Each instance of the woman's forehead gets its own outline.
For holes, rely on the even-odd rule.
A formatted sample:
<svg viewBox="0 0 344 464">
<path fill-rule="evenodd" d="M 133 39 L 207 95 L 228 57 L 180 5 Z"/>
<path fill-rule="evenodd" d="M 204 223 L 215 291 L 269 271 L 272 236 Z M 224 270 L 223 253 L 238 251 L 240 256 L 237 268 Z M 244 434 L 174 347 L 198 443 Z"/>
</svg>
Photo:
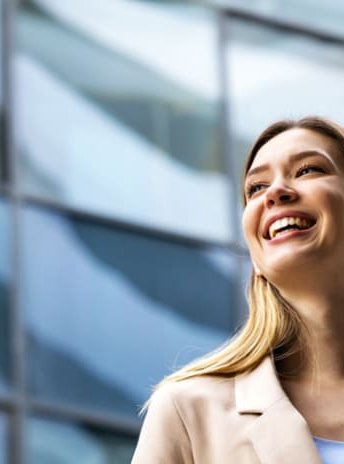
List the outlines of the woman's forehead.
<svg viewBox="0 0 344 464">
<path fill-rule="evenodd" d="M 283 132 L 274 137 L 261 147 L 258 151 L 250 167 L 250 169 L 255 167 L 263 163 L 272 163 L 285 159 L 287 160 L 290 156 L 300 152 L 306 152 L 312 150 L 320 150 L 326 153 L 335 161 L 344 164 L 344 158 L 343 154 L 339 153 L 339 147 L 337 142 L 330 137 L 313 130 L 301 128 L 294 128 Z"/>
</svg>

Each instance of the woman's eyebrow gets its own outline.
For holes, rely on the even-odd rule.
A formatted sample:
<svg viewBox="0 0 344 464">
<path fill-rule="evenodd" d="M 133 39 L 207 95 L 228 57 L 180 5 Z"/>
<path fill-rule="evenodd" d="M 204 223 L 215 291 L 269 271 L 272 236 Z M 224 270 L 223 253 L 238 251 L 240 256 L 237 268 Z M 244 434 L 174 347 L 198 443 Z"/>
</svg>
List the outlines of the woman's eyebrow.
<svg viewBox="0 0 344 464">
<path fill-rule="evenodd" d="M 322 150 L 316 149 L 312 149 L 310 150 L 304 150 L 291 155 L 289 158 L 288 162 L 296 162 L 310 157 L 319 156 L 331 162 L 332 166 L 334 163 L 330 155 L 326 152 Z M 266 171 L 270 168 L 270 164 L 263 164 L 251 169 L 250 169 L 246 175 L 246 179 L 256 174 Z"/>
</svg>

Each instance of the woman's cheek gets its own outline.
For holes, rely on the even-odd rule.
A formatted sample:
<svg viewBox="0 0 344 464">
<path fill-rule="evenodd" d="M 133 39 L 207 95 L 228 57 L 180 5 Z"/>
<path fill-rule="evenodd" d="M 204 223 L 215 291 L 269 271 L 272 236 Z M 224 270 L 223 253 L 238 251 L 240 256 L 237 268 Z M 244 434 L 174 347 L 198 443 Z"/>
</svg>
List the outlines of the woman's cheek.
<svg viewBox="0 0 344 464">
<path fill-rule="evenodd" d="M 251 248 L 258 237 L 259 225 L 259 215 L 257 210 L 250 205 L 247 205 L 245 210 L 243 214 L 242 227 L 245 240 L 248 247 Z"/>
</svg>

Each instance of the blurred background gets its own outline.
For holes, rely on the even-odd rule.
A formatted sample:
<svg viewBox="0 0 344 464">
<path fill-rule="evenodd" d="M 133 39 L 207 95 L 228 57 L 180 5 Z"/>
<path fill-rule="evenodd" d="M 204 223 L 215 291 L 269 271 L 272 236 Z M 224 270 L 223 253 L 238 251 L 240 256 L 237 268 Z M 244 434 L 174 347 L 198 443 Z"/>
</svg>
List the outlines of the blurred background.
<svg viewBox="0 0 344 464">
<path fill-rule="evenodd" d="M 247 149 L 264 126 L 281 117 L 297 117 L 315 113 L 344 123 L 344 3 L 338 0 L 215 0 L 210 2 L 115 0 L 0 0 L 0 115 L 0 464 L 129 464 L 140 428 L 139 410 L 155 383 L 171 371 L 225 342 L 246 317 L 245 285 L 251 268 L 241 234 L 239 194 L 241 171 Z"/>
</svg>

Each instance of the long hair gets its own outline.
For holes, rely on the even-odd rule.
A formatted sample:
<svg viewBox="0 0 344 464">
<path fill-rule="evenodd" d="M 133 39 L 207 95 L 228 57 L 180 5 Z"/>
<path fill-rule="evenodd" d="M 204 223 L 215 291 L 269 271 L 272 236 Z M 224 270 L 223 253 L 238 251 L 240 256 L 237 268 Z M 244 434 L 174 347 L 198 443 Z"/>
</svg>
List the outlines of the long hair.
<svg viewBox="0 0 344 464">
<path fill-rule="evenodd" d="M 277 288 L 273 285 L 263 276 L 257 275 L 253 269 L 248 289 L 248 298 L 249 312 L 247 320 L 238 334 L 223 346 L 206 356 L 192 362 L 176 372 L 166 377 L 156 388 L 169 382 L 182 380 L 203 375 L 232 376 L 252 371 L 268 355 L 272 354 L 276 363 L 296 353 L 302 356 L 307 347 L 307 329 L 300 316 L 295 310 L 280 294 Z M 244 179 L 259 149 L 277 135 L 293 128 L 303 128 L 318 132 L 334 140 L 340 150 L 344 155 L 344 131 L 340 126 L 327 119 L 314 116 L 295 120 L 281 120 L 271 125 L 261 133 L 249 152 L 244 170 Z M 243 194 L 243 201 L 245 206 L 245 198 Z M 148 402 L 143 409 L 147 408 Z"/>
</svg>

